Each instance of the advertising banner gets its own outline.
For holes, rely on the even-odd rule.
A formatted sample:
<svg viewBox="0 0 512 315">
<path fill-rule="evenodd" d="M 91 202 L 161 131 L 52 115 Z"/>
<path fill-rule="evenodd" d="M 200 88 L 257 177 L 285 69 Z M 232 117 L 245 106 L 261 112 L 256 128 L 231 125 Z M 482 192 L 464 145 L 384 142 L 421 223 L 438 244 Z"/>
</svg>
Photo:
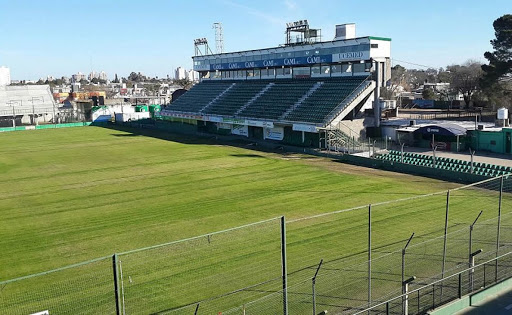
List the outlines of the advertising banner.
<svg viewBox="0 0 512 315">
<path fill-rule="evenodd" d="M 275 127 L 271 128 L 264 128 L 264 138 L 266 139 L 282 141 L 284 137 L 284 128 L 282 127 Z"/>
<path fill-rule="evenodd" d="M 296 131 L 300 131 L 316 133 L 317 131 L 315 126 L 303 124 L 293 124 L 292 129 L 292 130 Z"/>
<path fill-rule="evenodd" d="M 240 125 L 234 124 L 236 125 L 232 125 L 232 134 L 244 136 L 248 137 L 249 135 L 248 130 L 248 126 L 246 125 Z"/>
</svg>

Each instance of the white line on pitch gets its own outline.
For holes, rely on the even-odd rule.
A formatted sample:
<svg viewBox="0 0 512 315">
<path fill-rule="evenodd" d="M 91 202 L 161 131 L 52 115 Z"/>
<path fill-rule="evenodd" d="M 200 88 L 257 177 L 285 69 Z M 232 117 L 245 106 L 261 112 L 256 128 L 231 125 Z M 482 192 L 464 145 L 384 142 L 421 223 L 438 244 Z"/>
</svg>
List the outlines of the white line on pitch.
<svg viewBox="0 0 512 315">
<path fill-rule="evenodd" d="M 512 309 L 512 304 L 511 304 L 507 306 L 506 305 L 505 310 L 509 310 Z"/>
</svg>

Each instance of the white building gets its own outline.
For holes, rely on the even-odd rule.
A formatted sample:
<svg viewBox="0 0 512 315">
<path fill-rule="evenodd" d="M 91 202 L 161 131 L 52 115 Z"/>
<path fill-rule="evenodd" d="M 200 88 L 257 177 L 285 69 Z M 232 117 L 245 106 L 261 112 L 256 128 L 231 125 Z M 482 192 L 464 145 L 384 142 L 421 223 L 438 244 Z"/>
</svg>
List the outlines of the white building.
<svg viewBox="0 0 512 315">
<path fill-rule="evenodd" d="M 190 70 L 186 73 L 186 78 L 190 81 L 194 82 L 194 81 L 198 80 L 198 73 L 196 71 Z"/>
<path fill-rule="evenodd" d="M 102 80 L 106 81 L 108 78 L 107 79 L 107 74 L 103 71 L 101 71 L 98 76 L 99 79 Z"/>
<path fill-rule="evenodd" d="M 78 74 L 73 74 L 72 77 L 75 82 L 77 82 L 81 81 L 81 80 L 86 78 L 84 74 L 80 72 L 76 73 Z"/>
<path fill-rule="evenodd" d="M 175 71 L 175 80 L 181 80 L 186 79 L 186 70 L 184 68 L 180 67 L 178 67 Z"/>
<path fill-rule="evenodd" d="M 12 84 L 11 83 L 10 69 L 7 67 L 1 66 L 0 69 L 0 86 L 4 86 Z"/>
</svg>

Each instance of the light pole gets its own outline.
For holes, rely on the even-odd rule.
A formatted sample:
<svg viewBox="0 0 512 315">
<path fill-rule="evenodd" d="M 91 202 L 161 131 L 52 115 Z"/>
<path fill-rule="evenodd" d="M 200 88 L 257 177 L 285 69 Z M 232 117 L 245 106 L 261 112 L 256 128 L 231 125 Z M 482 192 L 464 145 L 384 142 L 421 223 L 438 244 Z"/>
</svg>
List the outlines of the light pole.
<svg viewBox="0 0 512 315">
<path fill-rule="evenodd" d="M 32 114 L 34 125 L 38 125 L 36 117 L 34 102 L 34 100 L 40 100 L 43 104 L 44 102 L 44 98 L 42 97 L 32 97 L 31 101 L 32 103 L 33 114 Z"/>
<path fill-rule="evenodd" d="M 468 150 L 470 150 L 471 160 L 470 166 L 470 170 L 473 175 L 474 172 L 474 156 L 476 152 L 475 150 L 471 150 L 471 148 Z"/>
<path fill-rule="evenodd" d="M 436 165 L 436 151 L 438 147 L 436 146 L 438 145 L 433 145 L 433 166 L 435 169 Z M 433 136 L 434 138 L 434 135 Z"/>
<path fill-rule="evenodd" d="M 16 128 L 15 117 L 16 119 L 15 108 L 16 107 L 14 107 L 16 103 L 22 104 L 22 101 L 18 101 L 10 100 L 11 101 L 7 102 L 7 105 L 12 107 L 12 112 L 13 126 L 14 130 Z"/>
<path fill-rule="evenodd" d="M 402 250 L 402 256 L 401 275 L 401 282 L 404 283 L 405 281 L 405 258 L 406 250 L 408 246 L 415 234 L 416 233 L 412 233 L 406 244 Z M 406 287 L 404 286 L 402 286 L 402 294 L 405 294 L 406 292 Z M 403 302 L 403 306 L 404 308 L 403 312 L 405 313 L 406 311 L 405 306 L 406 308 L 406 304 L 404 300 Z"/>
<path fill-rule="evenodd" d="M 404 315 L 408 315 L 408 288 L 409 284 L 413 282 L 416 278 L 417 277 L 413 276 L 408 279 L 402 282 L 402 286 L 405 296 L 403 304 L 403 313 Z"/>
<path fill-rule="evenodd" d="M 482 249 L 480 249 L 470 254 L 470 268 L 471 268 L 469 272 L 470 286 L 470 291 L 471 293 L 474 289 L 474 270 L 475 260 L 475 256 L 481 253 L 482 251 Z"/>
</svg>

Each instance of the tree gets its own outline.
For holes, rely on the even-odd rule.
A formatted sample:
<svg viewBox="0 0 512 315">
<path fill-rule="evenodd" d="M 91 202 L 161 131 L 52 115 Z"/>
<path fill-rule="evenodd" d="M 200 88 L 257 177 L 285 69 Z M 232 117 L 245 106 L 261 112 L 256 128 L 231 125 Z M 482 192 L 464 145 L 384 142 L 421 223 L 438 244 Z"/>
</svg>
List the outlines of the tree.
<svg viewBox="0 0 512 315">
<path fill-rule="evenodd" d="M 495 31 L 495 36 L 496 38 L 490 41 L 494 51 L 485 53 L 484 57 L 489 61 L 489 65 L 483 65 L 482 69 L 485 73 L 482 82 L 484 86 L 489 86 L 496 83 L 504 78 L 504 77 L 512 75 L 512 14 L 507 14 L 495 20 L 493 24 Z"/>
<path fill-rule="evenodd" d="M 489 101 L 495 106 L 510 106 L 512 101 L 512 14 L 507 14 L 495 20 L 493 24 L 495 32 L 495 39 L 490 41 L 494 51 L 485 53 L 484 57 L 489 61 L 489 65 L 482 65 L 482 69 L 485 73 L 480 82 Z"/>
<path fill-rule="evenodd" d="M 465 102 L 465 107 L 468 108 L 472 99 L 473 94 L 480 88 L 479 81 L 482 76 L 483 72 L 481 68 L 481 64 L 475 61 L 469 60 L 462 65 L 452 65 L 447 67 L 447 69 L 451 75 L 451 88 L 455 91 L 462 94 Z"/>
<path fill-rule="evenodd" d="M 133 72 L 132 71 L 128 77 L 128 80 L 135 82 L 142 82 L 146 80 L 146 76 L 145 76 L 139 72 L 137 73 Z"/>
<path fill-rule="evenodd" d="M 116 72 L 115 77 L 113 81 L 113 83 L 119 83 L 119 81 L 117 73 Z"/>
<path fill-rule="evenodd" d="M 427 100 L 431 100 L 435 99 L 436 95 L 433 89 L 429 88 L 424 88 L 422 92 L 422 95 L 423 99 Z"/>
<path fill-rule="evenodd" d="M 187 79 L 181 79 L 179 80 L 174 80 L 174 84 L 178 85 L 179 86 L 184 89 L 190 89 L 194 83 Z"/>
</svg>

